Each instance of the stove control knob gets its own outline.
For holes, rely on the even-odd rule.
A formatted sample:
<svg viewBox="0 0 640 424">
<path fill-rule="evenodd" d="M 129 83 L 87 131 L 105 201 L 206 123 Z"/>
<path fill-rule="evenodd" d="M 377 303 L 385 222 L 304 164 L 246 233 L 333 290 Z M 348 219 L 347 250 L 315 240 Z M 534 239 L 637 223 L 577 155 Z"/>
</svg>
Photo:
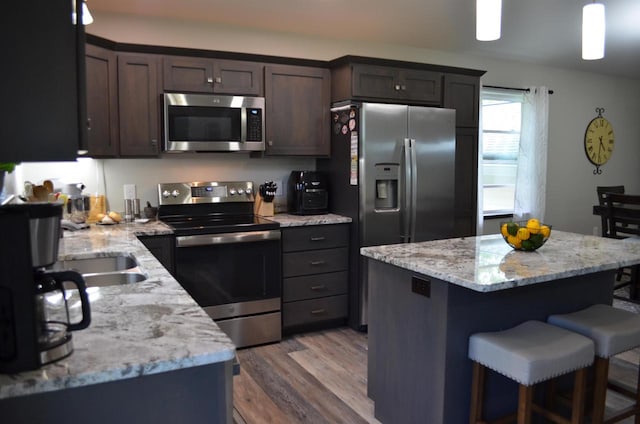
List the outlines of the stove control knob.
<svg viewBox="0 0 640 424">
<path fill-rule="evenodd" d="M 236 190 L 234 189 L 230 189 L 229 194 L 232 196 L 236 194 Z"/>
<path fill-rule="evenodd" d="M 164 190 L 162 193 L 162 197 L 164 198 L 168 198 L 170 196 L 170 192 L 168 190 Z"/>
<path fill-rule="evenodd" d="M 238 189 L 238 194 L 240 195 L 244 194 L 244 190 L 242 189 Z"/>
<path fill-rule="evenodd" d="M 252 191 L 252 189 L 250 188 L 246 188 L 245 193 L 248 195 L 250 195 Z"/>
<path fill-rule="evenodd" d="M 172 196 L 175 198 L 179 196 L 180 194 L 181 193 L 177 190 L 173 190 L 171 193 L 171 197 Z"/>
</svg>

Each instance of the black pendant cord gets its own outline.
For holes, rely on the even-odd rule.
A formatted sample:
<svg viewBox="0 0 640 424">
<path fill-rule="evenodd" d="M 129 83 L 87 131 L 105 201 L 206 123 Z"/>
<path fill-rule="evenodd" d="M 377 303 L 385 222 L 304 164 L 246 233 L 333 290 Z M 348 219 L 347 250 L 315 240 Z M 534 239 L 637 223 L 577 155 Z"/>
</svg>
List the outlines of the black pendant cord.
<svg viewBox="0 0 640 424">
<path fill-rule="evenodd" d="M 483 85 L 483 87 L 489 88 L 500 89 L 517 91 L 530 92 L 530 88 L 518 88 L 499 86 L 487 85 Z M 549 95 L 554 93 L 553 89 L 548 91 Z"/>
</svg>

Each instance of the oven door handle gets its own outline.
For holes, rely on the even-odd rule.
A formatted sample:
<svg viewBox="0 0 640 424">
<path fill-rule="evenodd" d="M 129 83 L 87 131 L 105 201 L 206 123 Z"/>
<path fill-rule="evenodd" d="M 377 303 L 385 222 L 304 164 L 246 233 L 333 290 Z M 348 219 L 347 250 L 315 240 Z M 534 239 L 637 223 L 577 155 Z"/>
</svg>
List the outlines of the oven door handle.
<svg viewBox="0 0 640 424">
<path fill-rule="evenodd" d="M 217 234 L 203 234 L 187 236 L 182 236 L 176 237 L 176 247 L 186 247 L 212 245 L 258 242 L 272 240 L 278 240 L 281 238 L 281 234 L 280 230 L 269 230 L 267 231 L 260 231 L 240 232 Z"/>
</svg>

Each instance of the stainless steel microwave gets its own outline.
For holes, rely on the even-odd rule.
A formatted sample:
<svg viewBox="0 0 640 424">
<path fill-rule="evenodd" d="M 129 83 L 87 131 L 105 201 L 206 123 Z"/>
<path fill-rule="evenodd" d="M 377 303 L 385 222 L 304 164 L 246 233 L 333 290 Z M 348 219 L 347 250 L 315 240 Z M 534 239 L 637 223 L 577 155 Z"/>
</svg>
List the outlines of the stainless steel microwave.
<svg viewBox="0 0 640 424">
<path fill-rule="evenodd" d="M 265 151 L 264 110 L 265 101 L 263 97 L 251 97 L 205 94 L 194 94 L 164 93 L 164 139 L 163 150 L 167 152 L 184 152 L 188 151 L 221 152 Z"/>
</svg>

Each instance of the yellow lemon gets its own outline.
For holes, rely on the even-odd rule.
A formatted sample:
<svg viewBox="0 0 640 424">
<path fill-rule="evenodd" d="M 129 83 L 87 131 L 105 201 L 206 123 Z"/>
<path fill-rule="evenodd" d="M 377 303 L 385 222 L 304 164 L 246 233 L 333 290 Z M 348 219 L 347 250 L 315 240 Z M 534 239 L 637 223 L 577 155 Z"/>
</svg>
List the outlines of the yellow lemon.
<svg viewBox="0 0 640 424">
<path fill-rule="evenodd" d="M 501 234 L 505 237 L 507 237 L 509 235 L 508 230 L 508 225 L 509 224 L 505 223 L 501 226 Z"/>
<path fill-rule="evenodd" d="M 551 229 L 546 225 L 542 225 L 540 228 L 540 233 L 544 238 L 548 238 L 550 235 L 550 233 Z"/>
<path fill-rule="evenodd" d="M 521 248 L 521 242 L 522 242 L 519 238 L 515 236 L 509 235 L 507 239 L 508 243 L 512 245 L 514 247 L 518 249 Z"/>
<path fill-rule="evenodd" d="M 539 233 L 540 229 L 540 223 L 538 219 L 532 218 L 527 221 L 527 223 L 526 228 L 529 230 L 531 234 L 535 234 Z"/>
<path fill-rule="evenodd" d="M 527 228 L 525 228 L 521 227 L 520 229 L 519 227 L 517 234 L 517 238 L 522 241 L 523 240 L 528 240 L 530 237 L 530 230 Z"/>
</svg>

